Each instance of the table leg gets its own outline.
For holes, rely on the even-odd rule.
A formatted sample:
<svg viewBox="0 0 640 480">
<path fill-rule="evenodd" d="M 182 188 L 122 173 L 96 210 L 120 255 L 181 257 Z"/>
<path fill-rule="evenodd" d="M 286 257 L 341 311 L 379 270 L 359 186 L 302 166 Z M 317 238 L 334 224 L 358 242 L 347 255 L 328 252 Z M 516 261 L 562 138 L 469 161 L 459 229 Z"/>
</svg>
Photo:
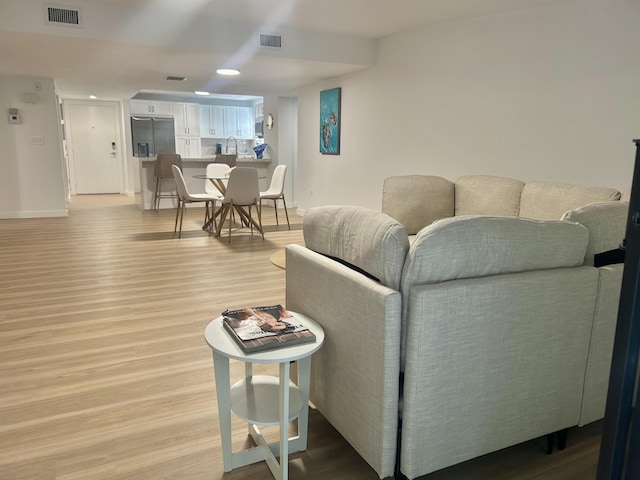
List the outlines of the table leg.
<svg viewBox="0 0 640 480">
<path fill-rule="evenodd" d="M 236 206 L 235 208 L 238 210 L 244 220 L 246 220 L 247 224 L 251 223 L 263 236 L 264 234 L 263 230 L 259 223 L 254 220 L 244 208 L 245 207 Z M 259 212 L 258 210 L 258 214 L 262 214 Z M 260 207 L 256 207 L 257 209 Z"/>
<path fill-rule="evenodd" d="M 223 456 L 223 468 L 225 472 L 230 472 L 233 467 L 231 420 L 230 381 L 229 358 L 219 354 L 213 351 L 213 360 L 215 373 L 218 408 Z"/>
<path fill-rule="evenodd" d="M 310 378 L 311 356 L 309 356 L 298 360 L 297 371 L 297 385 L 301 395 L 302 403 L 302 410 L 298 417 L 298 436 L 296 448 L 296 451 L 303 451 L 307 449 L 308 418 L 309 412 L 309 398 Z"/>
<path fill-rule="evenodd" d="M 280 364 L 280 393 L 279 397 L 280 409 L 280 456 L 279 460 L 280 472 L 280 480 L 288 480 L 288 461 L 289 439 L 289 388 L 290 362 L 284 362 Z"/>
</svg>

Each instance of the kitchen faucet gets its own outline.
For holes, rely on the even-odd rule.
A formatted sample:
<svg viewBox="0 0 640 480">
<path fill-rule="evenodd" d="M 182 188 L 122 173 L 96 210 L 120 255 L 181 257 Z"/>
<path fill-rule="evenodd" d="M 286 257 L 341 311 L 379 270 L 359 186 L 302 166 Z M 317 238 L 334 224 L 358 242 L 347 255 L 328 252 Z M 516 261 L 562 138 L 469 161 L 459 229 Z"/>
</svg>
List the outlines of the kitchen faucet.
<svg viewBox="0 0 640 480">
<path fill-rule="evenodd" d="M 226 140 L 225 153 L 228 153 L 229 140 L 232 139 L 235 143 L 235 150 L 236 156 L 238 153 L 238 143 L 236 138 L 232 136 L 229 136 Z"/>
</svg>

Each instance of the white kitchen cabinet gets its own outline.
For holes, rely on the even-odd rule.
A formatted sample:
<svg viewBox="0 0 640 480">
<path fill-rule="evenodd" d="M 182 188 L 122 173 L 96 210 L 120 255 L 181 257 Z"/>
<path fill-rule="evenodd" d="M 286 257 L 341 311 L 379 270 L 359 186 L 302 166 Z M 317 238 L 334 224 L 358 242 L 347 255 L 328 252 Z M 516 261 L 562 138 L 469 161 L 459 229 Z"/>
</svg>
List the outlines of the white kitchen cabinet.
<svg viewBox="0 0 640 480">
<path fill-rule="evenodd" d="M 224 121 L 224 108 L 226 107 L 215 105 L 200 105 L 200 134 L 202 138 L 225 138 Z"/>
<path fill-rule="evenodd" d="M 172 103 L 170 102 L 143 100 L 130 100 L 130 114 L 149 115 L 166 115 L 168 116 L 173 114 L 172 109 Z"/>
<path fill-rule="evenodd" d="M 202 156 L 201 151 L 201 141 L 200 137 L 176 136 L 176 153 L 180 154 L 184 158 L 199 158 Z"/>
<path fill-rule="evenodd" d="M 254 139 L 254 130 L 253 111 L 252 107 L 234 107 L 224 106 L 224 117 L 225 137 L 232 136 L 239 139 Z"/>
<path fill-rule="evenodd" d="M 194 103 L 181 103 L 173 102 L 172 106 L 174 118 L 176 136 L 200 137 L 199 105 Z"/>
<path fill-rule="evenodd" d="M 255 135 L 255 130 L 253 110 L 251 107 L 238 107 L 238 134 L 240 138 L 247 139 L 253 139 Z"/>
<path fill-rule="evenodd" d="M 183 158 L 201 158 L 200 116 L 200 105 L 193 103 L 183 103 L 173 102 L 172 107 L 174 116 L 174 120 L 176 140 L 176 153 L 180 154 Z"/>
</svg>

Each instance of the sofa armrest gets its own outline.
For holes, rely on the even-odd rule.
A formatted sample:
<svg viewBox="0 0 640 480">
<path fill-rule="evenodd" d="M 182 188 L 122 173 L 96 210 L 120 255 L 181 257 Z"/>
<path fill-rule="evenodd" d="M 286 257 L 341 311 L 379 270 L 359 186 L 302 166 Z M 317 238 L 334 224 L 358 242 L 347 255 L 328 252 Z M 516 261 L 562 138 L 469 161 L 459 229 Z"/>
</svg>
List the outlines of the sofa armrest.
<svg viewBox="0 0 640 480">
<path fill-rule="evenodd" d="M 398 420 L 400 320 L 400 294 L 339 263 L 299 245 L 289 245 L 286 250 L 286 308 L 310 316 L 325 329 L 325 341 L 321 349 L 313 355 L 310 392 L 311 401 L 323 415 L 373 468 L 381 478 L 393 475 L 395 462 Z"/>
<path fill-rule="evenodd" d="M 579 223 L 587 227 L 589 231 L 589 241 L 585 257 L 585 264 L 594 265 L 594 255 L 619 248 L 620 245 L 626 234 L 626 226 L 629 208 L 629 201 L 609 201 L 589 204 L 567 212 L 562 219 Z"/>
<path fill-rule="evenodd" d="M 404 261 L 409 247 L 407 232 L 404 226 L 387 215 L 376 211 L 357 206 L 337 205 L 317 207 L 306 210 L 303 221 L 303 233 L 307 248 L 324 255 L 338 259 L 368 274 L 393 289 L 398 290 Z"/>
<path fill-rule="evenodd" d="M 548 219 L 552 220 L 561 218 L 565 212 L 592 203 L 598 202 L 617 201 L 622 196 L 618 190 L 611 188 L 568 184 L 553 182 L 532 181 L 526 183 L 522 191 L 519 216 L 523 217 L 543 220 Z"/>
</svg>

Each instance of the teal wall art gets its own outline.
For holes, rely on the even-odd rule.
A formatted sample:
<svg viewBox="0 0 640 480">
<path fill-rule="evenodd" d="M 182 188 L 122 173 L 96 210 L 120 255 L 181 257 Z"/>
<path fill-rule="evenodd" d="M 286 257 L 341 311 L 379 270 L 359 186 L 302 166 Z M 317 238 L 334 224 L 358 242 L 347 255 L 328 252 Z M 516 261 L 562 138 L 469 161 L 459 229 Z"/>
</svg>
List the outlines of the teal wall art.
<svg viewBox="0 0 640 480">
<path fill-rule="evenodd" d="M 341 87 L 320 92 L 320 153 L 330 155 L 340 155 L 340 136 L 341 114 Z"/>
</svg>

